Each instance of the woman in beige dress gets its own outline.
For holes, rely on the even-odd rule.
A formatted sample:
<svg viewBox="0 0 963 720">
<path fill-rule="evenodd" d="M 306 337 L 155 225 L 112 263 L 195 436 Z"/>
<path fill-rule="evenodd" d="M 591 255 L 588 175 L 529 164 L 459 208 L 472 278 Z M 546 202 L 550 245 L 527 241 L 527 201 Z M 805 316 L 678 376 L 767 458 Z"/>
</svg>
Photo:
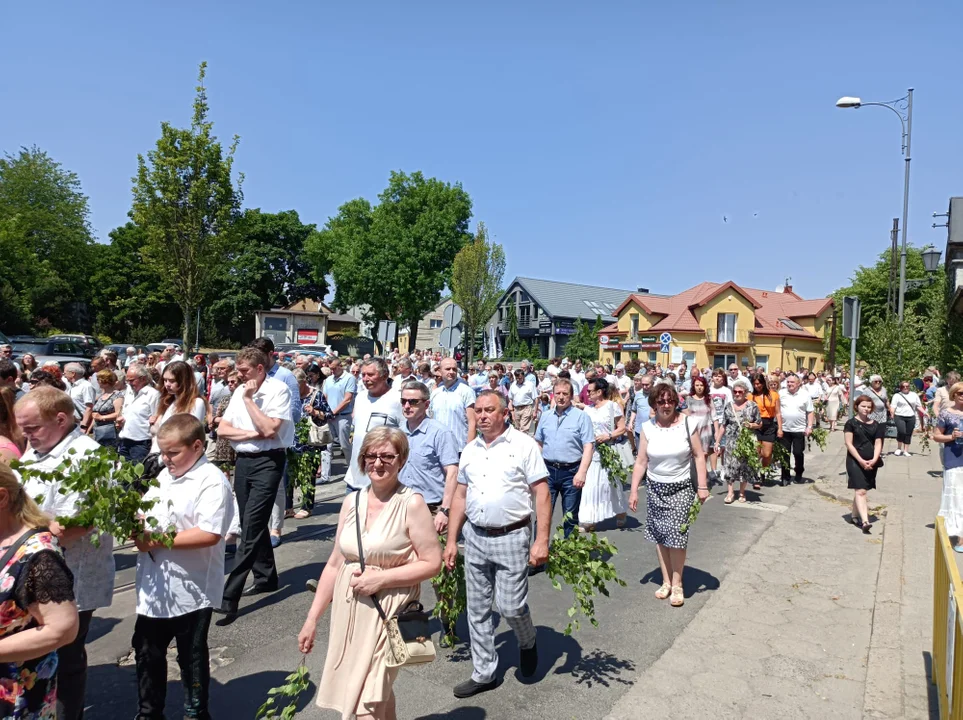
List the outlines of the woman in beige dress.
<svg viewBox="0 0 963 720">
<path fill-rule="evenodd" d="M 300 651 L 308 654 L 313 648 L 319 618 L 331 604 L 329 642 L 316 705 L 340 712 L 343 719 L 396 720 L 393 686 L 398 669 L 386 667 L 387 632 L 370 596 L 375 595 L 389 618 L 409 603 L 420 598 L 420 584 L 440 572 L 441 550 L 430 513 L 421 495 L 401 485 L 398 476 L 410 452 L 405 434 L 396 428 L 381 427 L 366 433 L 359 455 L 359 466 L 372 482 L 370 487 L 346 497 L 341 509 L 334 547 L 321 576 L 312 606 L 298 638 Z M 361 534 L 366 566 L 363 574 L 360 569 L 355 513 L 356 499 L 362 528 Z"/>
</svg>

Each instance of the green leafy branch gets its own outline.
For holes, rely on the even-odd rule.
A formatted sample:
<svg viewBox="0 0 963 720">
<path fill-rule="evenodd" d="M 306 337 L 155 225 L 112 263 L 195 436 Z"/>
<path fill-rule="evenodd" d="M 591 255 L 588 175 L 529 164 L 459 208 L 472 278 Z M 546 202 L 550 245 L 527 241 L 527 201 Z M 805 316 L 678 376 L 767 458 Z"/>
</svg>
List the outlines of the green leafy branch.
<svg viewBox="0 0 963 720">
<path fill-rule="evenodd" d="M 679 529 L 681 533 L 686 533 L 695 522 L 701 510 L 703 504 L 701 500 L 696 496 L 688 509 L 686 520 L 681 524 Z"/>
<path fill-rule="evenodd" d="M 599 455 L 601 466 L 607 473 L 609 481 L 614 487 L 621 489 L 622 485 L 628 480 L 628 469 L 624 464 L 617 450 L 610 444 L 596 442 L 595 448 Z"/>
<path fill-rule="evenodd" d="M 303 418 L 295 427 L 295 445 L 298 449 L 290 448 L 287 452 L 288 465 L 287 469 L 289 478 L 300 491 L 302 498 L 307 497 L 315 486 L 316 473 L 320 460 L 320 448 L 308 445 L 310 441 L 310 418 Z"/>
<path fill-rule="evenodd" d="M 303 656 L 295 671 L 285 677 L 283 685 L 271 688 L 268 692 L 268 697 L 258 710 L 254 720 L 293 720 L 297 711 L 297 702 L 300 695 L 309 689 L 310 685 L 309 676 L 309 671 L 306 664 L 306 656 Z M 287 705 L 278 711 L 276 702 L 279 698 L 284 699 L 290 699 Z"/>
<path fill-rule="evenodd" d="M 762 463 L 758 451 L 759 444 L 754 432 L 745 424 L 741 426 L 734 448 L 732 451 L 735 457 L 746 464 L 748 468 L 758 475 L 762 472 Z"/>
<path fill-rule="evenodd" d="M 467 610 L 467 598 L 464 563 L 464 559 L 459 552 L 456 559 L 456 565 L 451 571 L 443 564 L 440 571 L 431 581 L 437 600 L 431 615 L 439 618 L 443 624 L 442 646 L 453 647 L 458 640 L 455 631 L 457 618 Z M 446 545 L 446 537 L 440 535 L 439 539 L 443 546 Z"/>
<path fill-rule="evenodd" d="M 45 483 L 58 483 L 60 494 L 79 493 L 80 499 L 77 513 L 71 517 L 57 517 L 57 522 L 64 527 L 92 527 L 98 530 L 89 537 L 92 545 L 99 546 L 101 533 L 107 533 L 118 539 L 125 539 L 143 535 L 146 539 L 172 547 L 176 530 L 172 524 L 161 530 L 157 519 L 148 515 L 156 501 L 143 499 L 141 490 L 145 482 L 141 480 L 144 465 L 131 463 L 117 457 L 109 448 L 99 448 L 81 456 L 74 449 L 70 449 L 61 464 L 50 470 L 42 470 L 31 465 L 15 462 L 10 465 L 19 472 L 24 483 L 32 479 Z M 147 487 L 158 487 L 158 480 L 153 479 L 146 481 Z"/>
<path fill-rule="evenodd" d="M 606 597 L 610 595 L 607 584 L 613 582 L 625 588 L 626 582 L 620 578 L 614 565 L 608 558 L 617 554 L 617 549 L 607 538 L 601 538 L 594 532 L 584 532 L 576 526 L 567 539 L 564 535 L 564 519 L 571 519 L 571 514 L 566 513 L 562 524 L 557 527 L 549 553 L 546 572 L 556 590 L 561 590 L 562 582 L 570 587 L 574 596 L 574 602 L 567 612 L 570 620 L 565 630 L 565 635 L 571 635 L 571 631 L 581 629 L 577 613 L 585 616 L 594 627 L 599 626 L 595 616 L 594 598 L 600 594 Z"/>
<path fill-rule="evenodd" d="M 825 452 L 828 440 L 828 431 L 824 428 L 820 426 L 816 426 L 812 428 L 810 435 L 811 440 L 820 448 L 820 451 Z"/>
</svg>

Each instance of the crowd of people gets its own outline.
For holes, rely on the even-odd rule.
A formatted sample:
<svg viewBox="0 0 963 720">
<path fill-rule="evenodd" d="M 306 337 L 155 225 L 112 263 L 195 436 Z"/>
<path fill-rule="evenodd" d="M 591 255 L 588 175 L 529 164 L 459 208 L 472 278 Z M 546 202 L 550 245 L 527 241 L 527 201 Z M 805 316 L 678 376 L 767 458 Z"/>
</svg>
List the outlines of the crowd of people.
<svg viewBox="0 0 963 720">
<path fill-rule="evenodd" d="M 534 626 L 527 600 L 529 576 L 545 569 L 553 511 L 561 497 L 565 533 L 621 528 L 639 508 L 641 485 L 646 484 L 644 534 L 655 545 L 663 582 L 654 595 L 677 608 L 685 603 L 684 576 L 690 506 L 707 499 L 713 482 L 727 486 L 726 503 L 745 502 L 749 486 L 760 489 L 781 445 L 781 484 L 805 483 L 805 449 L 816 422 L 835 428 L 852 392 L 855 411 L 843 428 L 855 523 L 869 533 L 866 492 L 874 487 L 887 428 L 894 426 L 898 456 L 909 456 L 916 420 L 936 416 L 934 440 L 945 444 L 947 525 L 958 538 L 963 533 L 963 384 L 954 372 L 943 378 L 933 369 L 887 396 L 880 377 L 778 370 L 595 363 L 556 358 L 540 371 L 531 363 L 476 362 L 463 374 L 455 359 L 420 351 L 355 358 L 277 354 L 270 339 L 261 337 L 232 357 L 184 356 L 174 346 L 151 356 L 105 352 L 89 365 L 40 366 L 0 350 L 0 458 L 46 469 L 106 446 L 159 481 L 147 492 L 168 510 L 177 530 L 173 547 L 138 536 L 137 620 L 133 639 L 142 717 L 162 717 L 167 644 L 176 639 L 189 717 L 208 717 L 207 635 L 215 613 L 227 624 L 237 619 L 243 599 L 279 589 L 274 553 L 285 519 L 305 520 L 314 511 L 314 481 L 302 489 L 299 507 L 288 471 L 290 452 L 308 453 L 317 484 L 331 482 L 334 454 L 344 457 L 346 494 L 331 555 L 319 579 L 308 584 L 315 597 L 297 642 L 303 653 L 313 650 L 318 620 L 331 609 L 330 636 L 317 703 L 351 717 L 394 718 L 392 683 L 397 673 L 385 642 L 383 618 L 420 602 L 421 583 L 464 556 L 473 673 L 453 690 L 462 699 L 498 686 L 492 603 L 518 637 L 521 675 L 532 676 L 539 665 Z M 12 593 L 38 593 L 60 610 L 35 610 L 29 601 L 7 631 L 49 626 L 24 653 L 0 656 L 37 672 L 47 694 L 24 690 L 12 703 L 60 702 L 63 717 L 81 717 L 86 673 L 85 639 L 94 610 L 110 604 L 113 592 L 113 541 L 93 528 L 61 527 L 51 518 L 75 515 L 82 497 L 8 479 L 0 462 L 0 532 L 8 541 L 32 533 L 0 572 L 28 578 L 42 562 L 50 592 L 15 581 Z M 756 438 L 758 464 L 731 452 L 745 427 Z M 225 579 L 222 566 L 233 545 L 234 566 Z M 618 475 L 631 479 L 628 494 Z"/>
</svg>

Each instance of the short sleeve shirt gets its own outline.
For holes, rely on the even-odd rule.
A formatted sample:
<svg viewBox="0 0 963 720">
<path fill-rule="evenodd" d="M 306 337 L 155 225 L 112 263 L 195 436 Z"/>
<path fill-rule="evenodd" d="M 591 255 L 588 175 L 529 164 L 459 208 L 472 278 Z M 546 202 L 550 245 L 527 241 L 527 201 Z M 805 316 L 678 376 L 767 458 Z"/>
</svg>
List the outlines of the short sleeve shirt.
<svg viewBox="0 0 963 720">
<path fill-rule="evenodd" d="M 476 396 L 474 391 L 463 381 L 459 379 L 449 388 L 442 382 L 431 396 L 430 403 L 431 414 L 434 419 L 453 433 L 459 452 L 467 444 L 468 424 L 467 409 L 474 407 Z"/>
<path fill-rule="evenodd" d="M 783 430 L 787 432 L 805 432 L 808 421 L 808 413 L 813 413 L 813 406 L 812 397 L 801 387 L 794 395 L 788 391 L 781 393 L 779 399 Z"/>
<path fill-rule="evenodd" d="M 70 385 L 69 394 L 75 406 L 75 415 L 77 419 L 81 419 L 88 405 L 92 405 L 97 397 L 94 388 L 88 380 L 80 379 Z"/>
<path fill-rule="evenodd" d="M 230 441 L 233 449 L 237 452 L 245 452 L 250 453 L 292 447 L 294 440 L 294 424 L 291 418 L 291 402 L 289 389 L 283 382 L 274 378 L 267 377 L 252 397 L 256 406 L 268 417 L 283 420 L 275 437 L 241 441 Z M 234 392 L 223 417 L 232 426 L 239 429 L 250 430 L 256 429 L 244 402 L 245 387 L 240 386 Z"/>
<path fill-rule="evenodd" d="M 431 418 L 425 418 L 419 426 L 413 430 L 409 430 L 406 422 L 401 426 L 409 440 L 409 456 L 399 475 L 401 483 L 422 495 L 426 503 L 439 503 L 443 498 L 446 476 L 445 468 L 458 465 L 460 448 L 450 430 Z"/>
<path fill-rule="evenodd" d="M 405 421 L 402 413 L 400 392 L 391 389 L 374 399 L 365 391 L 359 394 L 355 401 L 353 423 L 352 458 L 345 475 L 345 482 L 349 487 L 357 489 L 368 487 L 371 481 L 357 466 L 360 450 L 364 437 L 369 430 L 383 426 L 400 428 Z"/>
<path fill-rule="evenodd" d="M 338 405 L 342 403 L 346 395 L 350 392 L 354 397 L 357 394 L 357 380 L 350 372 L 343 372 L 339 378 L 330 375 L 325 381 L 323 387 L 323 392 L 332 410 L 336 409 Z M 350 415 L 353 409 L 354 403 L 354 398 L 348 404 L 339 414 L 344 415 Z"/>
<path fill-rule="evenodd" d="M 510 399 L 514 407 L 521 407 L 533 405 L 536 397 L 536 390 L 535 386 L 527 382 L 523 382 L 521 386 L 517 382 L 511 384 L 508 391 Z"/>
<path fill-rule="evenodd" d="M 570 406 L 561 414 L 557 410 L 543 413 L 540 418 L 535 434 L 535 440 L 542 445 L 542 454 L 546 460 L 559 463 L 573 463 L 581 460 L 585 444 L 594 443 L 595 434 L 588 414 L 577 408 Z"/>
</svg>

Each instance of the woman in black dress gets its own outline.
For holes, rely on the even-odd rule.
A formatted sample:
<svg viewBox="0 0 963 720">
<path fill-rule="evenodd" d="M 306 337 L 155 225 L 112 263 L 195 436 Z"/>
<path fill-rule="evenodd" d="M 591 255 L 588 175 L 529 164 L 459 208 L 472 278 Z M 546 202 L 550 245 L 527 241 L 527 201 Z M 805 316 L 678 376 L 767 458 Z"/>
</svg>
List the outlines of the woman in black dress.
<svg viewBox="0 0 963 720">
<path fill-rule="evenodd" d="M 846 462 L 849 488 L 854 490 L 854 499 L 852 513 L 852 522 L 868 534 L 871 527 L 868 517 L 867 491 L 876 488 L 876 474 L 882 463 L 880 458 L 885 434 L 885 425 L 870 417 L 876 405 L 871 397 L 864 394 L 856 398 L 854 405 L 856 416 L 847 421 L 844 428 L 845 443 L 848 451 Z"/>
</svg>

